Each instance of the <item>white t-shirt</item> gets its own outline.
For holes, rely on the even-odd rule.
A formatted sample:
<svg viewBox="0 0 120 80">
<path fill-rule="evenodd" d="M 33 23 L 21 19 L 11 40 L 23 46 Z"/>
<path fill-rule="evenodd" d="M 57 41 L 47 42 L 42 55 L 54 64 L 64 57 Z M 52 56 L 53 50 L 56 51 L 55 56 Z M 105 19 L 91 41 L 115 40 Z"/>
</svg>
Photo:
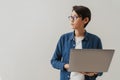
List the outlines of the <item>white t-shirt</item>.
<svg viewBox="0 0 120 80">
<path fill-rule="evenodd" d="M 71 80 L 84 80 L 84 75 L 78 72 L 71 72 L 70 79 Z M 82 39 L 83 41 L 84 37 L 75 37 L 75 40 L 76 44 L 75 49 L 82 49 Z"/>
</svg>

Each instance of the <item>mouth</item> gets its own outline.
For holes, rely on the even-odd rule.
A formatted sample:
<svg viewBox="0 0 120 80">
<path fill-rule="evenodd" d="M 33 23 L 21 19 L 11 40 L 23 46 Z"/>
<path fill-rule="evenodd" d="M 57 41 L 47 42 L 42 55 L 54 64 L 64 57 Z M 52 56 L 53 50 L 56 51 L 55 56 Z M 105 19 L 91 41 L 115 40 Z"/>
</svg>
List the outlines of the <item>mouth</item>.
<svg viewBox="0 0 120 80">
<path fill-rule="evenodd" d="M 72 26 L 75 24 L 71 23 Z"/>
<path fill-rule="evenodd" d="M 72 28 L 74 28 L 76 26 L 73 24 L 71 24 Z"/>
</svg>

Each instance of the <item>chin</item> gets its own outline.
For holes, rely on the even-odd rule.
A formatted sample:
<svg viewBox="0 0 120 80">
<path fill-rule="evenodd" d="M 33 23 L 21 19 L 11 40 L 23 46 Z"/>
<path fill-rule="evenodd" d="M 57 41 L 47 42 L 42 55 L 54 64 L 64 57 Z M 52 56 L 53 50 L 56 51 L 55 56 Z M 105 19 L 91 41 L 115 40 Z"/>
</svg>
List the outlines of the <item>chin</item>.
<svg viewBox="0 0 120 80">
<path fill-rule="evenodd" d="M 73 26 L 70 28 L 75 29 L 77 28 Z"/>
</svg>

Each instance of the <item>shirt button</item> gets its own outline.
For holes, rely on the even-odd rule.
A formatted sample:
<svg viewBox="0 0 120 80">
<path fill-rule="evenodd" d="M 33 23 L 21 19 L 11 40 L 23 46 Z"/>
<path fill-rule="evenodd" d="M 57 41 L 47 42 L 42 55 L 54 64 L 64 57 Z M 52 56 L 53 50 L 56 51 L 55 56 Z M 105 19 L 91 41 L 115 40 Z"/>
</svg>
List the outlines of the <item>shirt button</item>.
<svg viewBox="0 0 120 80">
<path fill-rule="evenodd" d="M 75 44 L 72 45 L 75 46 Z"/>
<path fill-rule="evenodd" d="M 69 74 L 67 77 L 70 78 Z"/>
</svg>

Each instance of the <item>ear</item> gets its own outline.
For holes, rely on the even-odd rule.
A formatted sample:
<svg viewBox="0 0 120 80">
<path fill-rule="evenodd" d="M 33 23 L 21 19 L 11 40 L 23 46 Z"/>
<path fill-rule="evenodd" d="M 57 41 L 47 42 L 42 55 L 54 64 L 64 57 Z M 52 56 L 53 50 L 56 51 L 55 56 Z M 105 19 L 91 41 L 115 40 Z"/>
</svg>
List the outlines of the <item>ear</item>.
<svg viewBox="0 0 120 80">
<path fill-rule="evenodd" d="M 89 22 L 89 18 L 87 17 L 85 18 L 84 19 L 84 24 L 88 23 Z"/>
</svg>

